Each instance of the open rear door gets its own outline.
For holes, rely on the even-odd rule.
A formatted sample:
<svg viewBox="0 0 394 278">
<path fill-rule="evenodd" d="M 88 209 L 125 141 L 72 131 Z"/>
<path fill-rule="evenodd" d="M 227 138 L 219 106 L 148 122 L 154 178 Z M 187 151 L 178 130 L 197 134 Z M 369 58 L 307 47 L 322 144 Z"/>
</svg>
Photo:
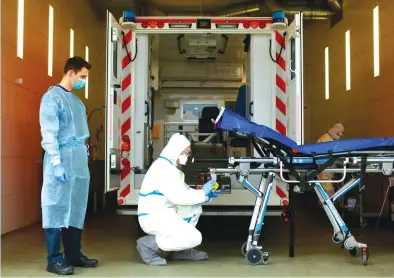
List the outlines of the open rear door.
<svg viewBox="0 0 394 278">
<path fill-rule="evenodd" d="M 120 176 L 121 170 L 120 161 L 121 151 L 120 153 L 121 125 L 121 67 L 120 63 L 121 59 L 121 27 L 117 21 L 109 11 L 107 11 L 106 50 L 106 125 L 105 170 L 105 192 L 116 190 L 120 188 Z"/>
<path fill-rule="evenodd" d="M 303 24 L 302 11 L 301 13 L 296 14 L 293 22 L 289 26 L 287 34 L 287 39 L 286 43 L 287 47 L 288 75 L 288 110 L 288 136 L 299 144 L 304 144 L 304 110 L 303 87 Z"/>
</svg>

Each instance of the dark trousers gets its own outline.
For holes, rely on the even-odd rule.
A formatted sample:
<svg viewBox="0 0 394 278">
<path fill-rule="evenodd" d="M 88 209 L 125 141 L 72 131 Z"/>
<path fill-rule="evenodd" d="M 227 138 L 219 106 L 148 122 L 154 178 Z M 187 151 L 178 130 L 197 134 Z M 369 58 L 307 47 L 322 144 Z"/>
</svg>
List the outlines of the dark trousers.
<svg viewBox="0 0 394 278">
<path fill-rule="evenodd" d="M 65 259 L 70 262 L 78 260 L 83 255 L 80 250 L 81 250 L 81 246 L 82 230 L 72 227 L 67 228 L 53 228 L 45 229 L 46 244 L 48 256 L 47 259 L 48 263 L 53 263 L 60 262 L 64 260 L 63 255 L 60 251 L 61 240 L 63 241 L 64 255 Z"/>
</svg>

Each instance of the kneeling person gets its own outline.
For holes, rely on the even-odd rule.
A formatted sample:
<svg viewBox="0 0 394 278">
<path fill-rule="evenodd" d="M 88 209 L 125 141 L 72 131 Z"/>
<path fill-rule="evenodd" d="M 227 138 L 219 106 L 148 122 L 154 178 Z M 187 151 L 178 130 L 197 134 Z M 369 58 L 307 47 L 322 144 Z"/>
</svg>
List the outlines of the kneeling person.
<svg viewBox="0 0 394 278">
<path fill-rule="evenodd" d="M 185 176 L 183 172 L 178 169 L 179 164 L 185 165 L 191 153 L 191 148 L 189 140 L 184 136 L 180 134 L 174 134 L 170 139 L 168 143 L 157 160 L 152 164 L 144 178 L 140 192 L 138 204 L 138 219 L 142 229 L 147 235 L 137 240 L 137 248 L 143 261 L 147 264 L 154 265 L 167 265 L 166 260 L 159 255 L 160 251 L 170 251 L 167 258 L 182 260 L 206 260 L 208 257 L 206 252 L 191 249 L 201 244 L 202 240 L 201 234 L 195 227 L 202 212 L 202 208 L 201 204 L 208 201 L 212 198 L 218 197 L 220 190 L 212 191 L 216 180 L 211 180 L 204 185 L 202 190 L 196 190 L 189 187 L 185 182 Z"/>
</svg>

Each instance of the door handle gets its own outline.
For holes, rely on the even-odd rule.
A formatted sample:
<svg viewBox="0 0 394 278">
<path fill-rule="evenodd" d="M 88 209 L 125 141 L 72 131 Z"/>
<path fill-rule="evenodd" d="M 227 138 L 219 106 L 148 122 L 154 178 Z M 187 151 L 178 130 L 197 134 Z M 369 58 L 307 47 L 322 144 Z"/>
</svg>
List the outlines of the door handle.
<svg viewBox="0 0 394 278">
<path fill-rule="evenodd" d="M 114 97 L 114 104 L 117 105 L 117 89 L 122 87 L 121 86 L 120 84 L 113 84 L 114 90 L 113 89 Z"/>
<path fill-rule="evenodd" d="M 250 116 L 253 116 L 252 109 L 252 107 L 254 103 L 253 101 L 249 103 L 249 112 Z"/>
<path fill-rule="evenodd" d="M 150 118 L 150 109 L 148 101 L 145 101 L 146 107 L 145 117 L 146 115 L 147 117 L 147 121 L 149 126 Z"/>
<path fill-rule="evenodd" d="M 292 69 L 291 65 L 293 61 L 292 59 L 289 64 L 289 69 L 292 73 L 296 73 L 295 68 L 294 70 Z"/>
</svg>

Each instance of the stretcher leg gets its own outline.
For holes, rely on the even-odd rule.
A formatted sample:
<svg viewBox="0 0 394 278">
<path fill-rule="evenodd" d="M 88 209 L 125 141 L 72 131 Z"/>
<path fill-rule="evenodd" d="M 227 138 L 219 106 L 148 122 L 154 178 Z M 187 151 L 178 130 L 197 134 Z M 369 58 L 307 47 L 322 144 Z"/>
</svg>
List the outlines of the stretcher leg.
<svg viewBox="0 0 394 278">
<path fill-rule="evenodd" d="M 289 205 L 287 211 L 287 212 L 289 216 L 289 257 L 294 257 L 295 255 L 294 247 L 295 245 L 295 219 L 294 221 L 295 215 L 295 211 L 292 206 L 294 191 L 294 187 L 292 186 L 290 186 L 289 195 Z"/>
<path fill-rule="evenodd" d="M 360 178 L 354 179 L 356 178 L 352 178 L 336 192 L 335 193 L 330 199 L 334 202 L 338 199 L 340 198 L 352 189 L 360 184 L 361 179 Z"/>
<path fill-rule="evenodd" d="M 294 186 L 295 185 L 289 184 L 289 196 L 288 194 L 289 201 L 288 205 L 285 207 L 284 211 L 281 216 L 282 216 L 283 220 L 289 224 L 289 257 L 294 257 L 295 255 L 295 220 L 296 212 L 292 205 L 293 205 L 293 195 L 295 191 L 294 190 Z"/>
<path fill-rule="evenodd" d="M 268 177 L 264 182 L 264 178 L 260 184 L 259 190 L 262 194 L 261 197 L 256 197 L 256 201 L 249 228 L 249 232 L 247 240 L 242 247 L 242 252 L 249 264 L 255 265 L 262 264 L 267 264 L 270 253 L 262 251 L 262 246 L 258 246 L 258 242 L 261 232 L 266 211 L 272 188 L 275 175 L 274 173 L 269 173 Z M 245 179 L 244 182 L 248 182 Z"/>
<path fill-rule="evenodd" d="M 344 222 L 340 216 L 333 203 L 324 190 L 320 183 L 316 183 L 314 188 L 317 195 L 322 204 L 325 211 L 334 229 L 334 233 L 332 239 L 335 244 L 343 243 L 343 245 L 349 252 L 352 256 L 356 256 L 360 254 L 365 265 L 367 264 L 369 258 L 368 247 L 366 244 L 357 242 Z M 348 184 L 349 187 L 356 186 L 352 183 Z"/>
</svg>

